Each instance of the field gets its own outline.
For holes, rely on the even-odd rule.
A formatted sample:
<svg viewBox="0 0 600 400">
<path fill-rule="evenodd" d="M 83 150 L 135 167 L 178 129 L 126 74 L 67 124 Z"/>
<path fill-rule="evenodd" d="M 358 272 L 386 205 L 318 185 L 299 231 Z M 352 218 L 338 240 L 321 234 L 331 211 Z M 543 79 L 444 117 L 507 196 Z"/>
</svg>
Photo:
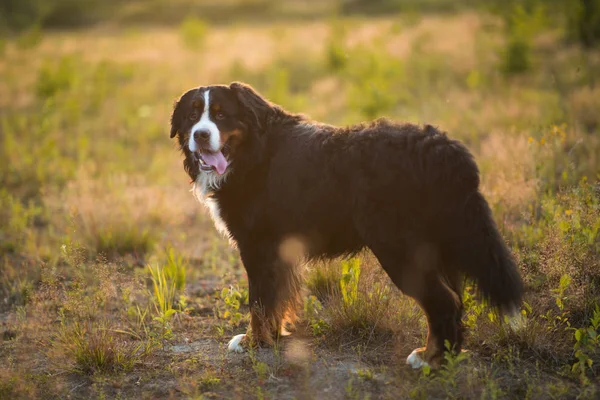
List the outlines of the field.
<svg viewBox="0 0 600 400">
<path fill-rule="evenodd" d="M 592 399 L 600 395 L 600 48 L 574 37 L 572 23 L 543 1 L 513 2 L 500 9 L 476 6 L 477 1 L 376 1 L 380 8 L 363 9 L 365 1 L 307 2 L 224 1 L 217 7 L 208 2 L 121 1 L 96 11 L 97 19 L 70 27 L 57 18 L 0 32 L 0 91 L 0 399 L 91 398 L 127 399 L 274 398 L 377 399 L 381 398 Z M 307 266 L 303 311 L 295 333 L 273 347 L 228 354 L 226 344 L 233 335 L 245 332 L 249 320 L 247 279 L 237 251 L 216 231 L 205 209 L 193 198 L 179 151 L 169 136 L 169 120 L 174 100 L 190 87 L 235 81 L 250 83 L 273 102 L 331 124 L 344 125 L 384 116 L 398 120 L 432 124 L 461 140 L 474 152 L 481 171 L 483 188 L 500 229 L 516 257 L 527 289 L 519 327 L 514 329 L 479 300 L 470 284 L 465 290 L 466 353 L 446 355 L 447 363 L 439 370 L 414 371 L 404 364 L 407 355 L 426 341 L 426 321 L 417 305 L 397 291 L 368 252 L 354 258 Z"/>
</svg>

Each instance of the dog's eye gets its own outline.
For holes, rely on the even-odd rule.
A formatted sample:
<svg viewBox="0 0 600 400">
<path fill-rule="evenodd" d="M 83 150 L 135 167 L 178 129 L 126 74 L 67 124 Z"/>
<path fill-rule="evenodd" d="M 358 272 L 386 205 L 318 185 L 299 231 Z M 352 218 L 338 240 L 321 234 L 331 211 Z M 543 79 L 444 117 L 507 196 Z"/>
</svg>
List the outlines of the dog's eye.
<svg viewBox="0 0 600 400">
<path fill-rule="evenodd" d="M 223 120 L 225 117 L 224 113 L 220 112 L 218 112 L 215 114 L 215 118 L 218 120 Z"/>
<path fill-rule="evenodd" d="M 189 118 L 191 120 L 196 120 L 198 117 L 198 113 L 196 111 L 192 111 L 194 112 L 190 113 Z"/>
</svg>

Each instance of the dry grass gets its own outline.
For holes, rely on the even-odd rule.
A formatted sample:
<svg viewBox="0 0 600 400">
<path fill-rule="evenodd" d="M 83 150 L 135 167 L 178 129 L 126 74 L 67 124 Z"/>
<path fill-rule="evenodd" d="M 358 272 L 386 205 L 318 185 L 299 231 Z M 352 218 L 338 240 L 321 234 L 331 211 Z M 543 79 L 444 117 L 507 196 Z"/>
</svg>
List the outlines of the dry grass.
<svg viewBox="0 0 600 400">
<path fill-rule="evenodd" d="M 599 91 L 592 84 L 600 78 L 600 52 L 566 44 L 555 27 L 545 26 L 531 40 L 531 70 L 508 76 L 502 72 L 505 36 L 500 18 L 481 12 L 436 15 L 409 13 L 395 15 L 276 20 L 263 17 L 237 24 L 191 19 L 181 26 L 123 26 L 118 21 L 132 21 L 148 11 L 134 1 L 109 23 L 86 29 L 42 32 L 39 43 L 27 48 L 18 40 L 8 39 L 0 59 L 0 210 L 0 398 L 341 398 L 594 398 L 600 389 L 597 383 L 600 352 L 593 320 L 600 295 L 600 199 L 598 192 L 600 142 Z M 246 277 L 236 250 L 216 233 L 208 216 L 190 193 L 180 156 L 167 136 L 172 100 L 192 86 L 243 79 L 282 105 L 328 123 L 343 124 L 383 115 L 400 120 L 433 123 L 471 147 L 481 168 L 483 186 L 502 231 L 516 254 L 527 286 L 523 329 L 513 333 L 473 297 L 469 288 L 465 294 L 468 358 L 449 356 L 448 368 L 433 374 L 410 371 L 403 364 L 407 353 L 425 343 L 425 319 L 418 307 L 395 289 L 369 253 L 361 254 L 359 264 L 344 264 L 341 260 L 316 265 L 308 272 L 304 311 L 296 333 L 274 349 L 260 349 L 248 354 L 228 354 L 224 348 L 230 336 L 243 332 L 248 318 Z M 156 289 L 146 264 L 179 271 Z M 176 281 L 176 296 L 160 304 L 163 297 Z M 284 14 L 289 11 L 270 6 L 263 12 Z M 318 12 L 297 2 L 305 16 Z M 188 4 L 181 0 L 164 14 Z"/>
</svg>

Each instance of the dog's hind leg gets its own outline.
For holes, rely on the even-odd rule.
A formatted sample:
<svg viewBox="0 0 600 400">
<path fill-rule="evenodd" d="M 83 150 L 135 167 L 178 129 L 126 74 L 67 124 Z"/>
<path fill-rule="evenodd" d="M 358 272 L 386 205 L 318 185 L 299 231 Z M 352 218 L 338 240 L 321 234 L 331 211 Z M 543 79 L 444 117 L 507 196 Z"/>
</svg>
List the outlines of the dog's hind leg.
<svg viewBox="0 0 600 400">
<path fill-rule="evenodd" d="M 450 344 L 453 351 L 460 351 L 462 343 L 462 304 L 459 296 L 444 280 L 439 273 L 439 257 L 434 246 L 426 244 L 414 245 L 407 244 L 393 247 L 370 246 L 375 255 L 392 280 L 403 293 L 415 299 L 425 312 L 428 324 L 428 334 L 426 348 L 417 349 L 408 357 L 407 363 L 417 369 L 427 363 L 434 367 L 438 367 L 443 358 L 446 339 Z"/>
</svg>

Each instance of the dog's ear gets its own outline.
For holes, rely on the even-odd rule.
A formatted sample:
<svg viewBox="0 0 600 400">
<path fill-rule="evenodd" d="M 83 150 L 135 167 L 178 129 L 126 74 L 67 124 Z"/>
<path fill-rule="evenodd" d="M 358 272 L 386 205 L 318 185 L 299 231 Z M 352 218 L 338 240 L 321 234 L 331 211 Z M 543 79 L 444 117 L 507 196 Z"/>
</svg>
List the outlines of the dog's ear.
<svg viewBox="0 0 600 400">
<path fill-rule="evenodd" d="M 181 121 L 180 115 L 179 115 L 181 111 L 179 110 L 181 109 L 180 105 L 180 101 L 175 101 L 174 104 L 173 108 L 173 112 L 171 116 L 171 123 L 170 138 L 174 138 L 177 134 L 179 129 L 180 119 Z"/>
<path fill-rule="evenodd" d="M 273 110 L 273 106 L 250 86 L 240 82 L 234 82 L 230 84 L 230 89 L 235 93 L 240 104 L 244 109 L 252 115 L 259 129 L 263 128 L 266 121 L 266 118 L 269 112 Z"/>
</svg>

